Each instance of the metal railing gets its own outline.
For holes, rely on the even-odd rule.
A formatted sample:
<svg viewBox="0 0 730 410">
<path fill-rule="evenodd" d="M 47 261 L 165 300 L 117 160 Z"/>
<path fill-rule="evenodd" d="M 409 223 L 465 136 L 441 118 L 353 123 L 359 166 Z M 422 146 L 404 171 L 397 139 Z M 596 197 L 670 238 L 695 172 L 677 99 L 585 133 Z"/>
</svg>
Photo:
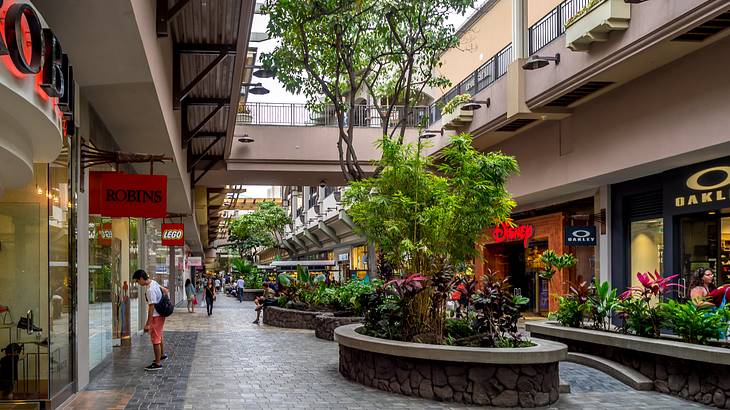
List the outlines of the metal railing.
<svg viewBox="0 0 730 410">
<path fill-rule="evenodd" d="M 458 95 L 466 93 L 474 95 L 482 90 L 505 74 L 508 66 L 512 60 L 512 47 L 511 42 L 458 84 L 433 103 L 429 108 L 429 125 L 441 119 L 441 108 L 453 98 Z M 562 35 L 565 30 L 565 23 L 588 4 L 590 0 L 565 0 L 553 9 L 546 15 L 528 29 L 529 54 L 532 55 Z"/>
<path fill-rule="evenodd" d="M 565 32 L 565 23 L 574 16 L 589 3 L 589 0 L 567 0 L 562 2 L 536 23 L 529 28 L 529 54 L 532 55 L 560 36 Z"/>
<path fill-rule="evenodd" d="M 333 106 L 328 105 L 315 109 L 309 108 L 306 104 L 296 103 L 251 103 L 246 104 L 243 112 L 237 114 L 237 125 L 267 125 L 290 126 L 338 126 L 336 114 Z M 351 118 L 345 118 L 345 122 L 352 120 L 355 127 L 369 127 L 380 128 L 382 124 L 382 118 L 377 108 L 373 106 L 356 105 Z M 421 122 L 423 117 L 428 115 L 428 107 L 416 106 L 406 121 L 408 127 L 417 127 Z M 403 106 L 397 106 L 390 115 L 390 126 L 395 127 L 399 120 L 403 114 Z"/>
</svg>

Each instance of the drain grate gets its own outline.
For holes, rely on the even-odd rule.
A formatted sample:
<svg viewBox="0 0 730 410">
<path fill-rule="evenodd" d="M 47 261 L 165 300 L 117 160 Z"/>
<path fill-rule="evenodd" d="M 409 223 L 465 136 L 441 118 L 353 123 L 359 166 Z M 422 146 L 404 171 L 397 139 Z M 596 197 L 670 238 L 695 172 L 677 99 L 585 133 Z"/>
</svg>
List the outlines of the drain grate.
<svg viewBox="0 0 730 410">
<path fill-rule="evenodd" d="M 585 97 L 610 85 L 614 84 L 613 82 L 597 81 L 591 81 L 580 86 L 546 104 L 546 106 L 557 107 L 566 107 Z"/>
<path fill-rule="evenodd" d="M 512 132 L 517 130 L 533 122 L 538 121 L 535 119 L 516 119 L 508 124 L 501 127 L 496 131 Z"/>
</svg>

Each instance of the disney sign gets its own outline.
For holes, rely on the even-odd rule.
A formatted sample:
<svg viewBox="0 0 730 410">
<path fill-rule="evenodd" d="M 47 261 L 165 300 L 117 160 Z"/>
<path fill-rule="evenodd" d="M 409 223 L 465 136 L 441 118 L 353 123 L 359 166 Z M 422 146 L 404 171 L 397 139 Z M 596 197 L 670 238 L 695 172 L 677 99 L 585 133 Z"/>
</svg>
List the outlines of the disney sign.
<svg viewBox="0 0 730 410">
<path fill-rule="evenodd" d="M 508 222 L 503 222 L 493 229 L 492 236 L 496 243 L 509 242 L 521 240 L 524 244 L 527 248 L 528 240 L 534 235 L 534 229 L 532 225 L 519 225 L 511 226 Z"/>
</svg>

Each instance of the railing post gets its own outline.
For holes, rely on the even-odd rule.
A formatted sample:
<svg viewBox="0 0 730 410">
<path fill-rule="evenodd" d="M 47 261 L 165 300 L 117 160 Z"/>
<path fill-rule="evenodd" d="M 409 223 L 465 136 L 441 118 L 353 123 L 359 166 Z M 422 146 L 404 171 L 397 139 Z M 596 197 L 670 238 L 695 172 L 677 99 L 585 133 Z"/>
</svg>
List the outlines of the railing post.
<svg viewBox="0 0 730 410">
<path fill-rule="evenodd" d="M 559 37 L 562 33 L 563 25 L 562 20 L 562 8 L 563 2 L 556 7 L 556 11 L 557 29 L 556 36 L 555 38 Z"/>
<path fill-rule="evenodd" d="M 295 124 L 295 104 L 293 103 L 291 103 L 291 125 L 294 126 Z"/>
</svg>

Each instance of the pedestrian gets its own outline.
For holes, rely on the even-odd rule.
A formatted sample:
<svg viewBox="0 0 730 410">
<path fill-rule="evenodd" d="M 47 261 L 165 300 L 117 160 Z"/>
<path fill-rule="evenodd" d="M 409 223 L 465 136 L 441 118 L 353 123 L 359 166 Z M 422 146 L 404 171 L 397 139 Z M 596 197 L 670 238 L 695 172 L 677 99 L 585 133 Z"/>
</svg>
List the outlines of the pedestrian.
<svg viewBox="0 0 730 410">
<path fill-rule="evenodd" d="M 220 291 L 221 283 L 220 279 L 217 277 L 216 277 L 214 282 L 216 291 L 218 292 Z"/>
<path fill-rule="evenodd" d="M 276 306 L 276 293 L 272 286 L 264 282 L 263 287 L 263 296 L 256 297 L 254 301 L 255 305 L 255 310 L 257 315 L 255 320 L 251 323 L 255 324 L 259 324 L 261 313 L 265 306 Z"/>
<path fill-rule="evenodd" d="M 185 288 L 187 300 L 187 308 L 190 313 L 194 313 L 194 308 L 197 303 L 195 288 L 190 279 L 186 279 Z"/>
<path fill-rule="evenodd" d="M 207 312 L 208 316 L 212 315 L 213 303 L 216 298 L 216 291 L 214 281 L 210 278 L 207 285 L 205 288 L 205 297 Z"/>
<path fill-rule="evenodd" d="M 163 338 L 165 318 L 156 311 L 155 305 L 162 300 L 163 292 L 168 295 L 168 289 L 161 286 L 155 281 L 150 279 L 146 271 L 142 270 L 138 270 L 134 272 L 132 279 L 140 286 L 147 286 L 147 290 L 145 296 L 148 306 L 147 322 L 144 327 L 144 331 L 149 332 L 154 354 L 154 362 L 145 368 L 146 371 L 155 371 L 162 368 L 161 362 L 169 357 L 164 352 Z"/>
<path fill-rule="evenodd" d="M 241 303 L 243 300 L 245 286 L 245 282 L 243 278 L 239 277 L 237 281 L 237 289 L 239 302 Z"/>
</svg>

